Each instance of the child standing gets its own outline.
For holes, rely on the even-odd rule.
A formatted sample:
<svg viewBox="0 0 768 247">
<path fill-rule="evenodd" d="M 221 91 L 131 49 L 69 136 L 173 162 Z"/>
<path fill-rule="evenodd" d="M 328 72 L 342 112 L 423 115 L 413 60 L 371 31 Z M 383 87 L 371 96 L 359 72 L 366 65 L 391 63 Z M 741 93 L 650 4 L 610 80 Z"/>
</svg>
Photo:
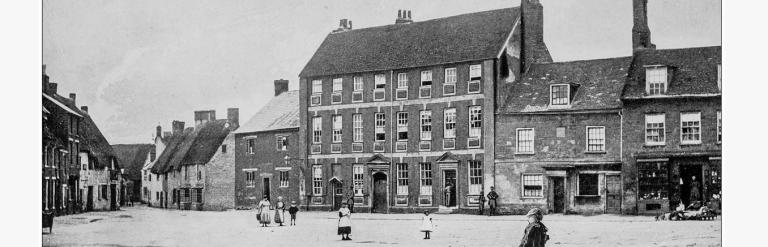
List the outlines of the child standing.
<svg viewBox="0 0 768 247">
<path fill-rule="evenodd" d="M 425 211 L 423 216 L 422 219 L 422 224 L 420 230 L 421 231 L 425 233 L 425 235 L 424 239 L 430 239 L 430 234 L 434 229 L 433 225 L 432 218 L 430 215 L 429 211 Z"/>
<path fill-rule="evenodd" d="M 291 201 L 291 204 L 288 211 L 289 211 L 290 217 L 290 225 L 295 225 L 296 215 L 296 214 L 299 210 L 297 206 L 295 201 Z"/>
</svg>

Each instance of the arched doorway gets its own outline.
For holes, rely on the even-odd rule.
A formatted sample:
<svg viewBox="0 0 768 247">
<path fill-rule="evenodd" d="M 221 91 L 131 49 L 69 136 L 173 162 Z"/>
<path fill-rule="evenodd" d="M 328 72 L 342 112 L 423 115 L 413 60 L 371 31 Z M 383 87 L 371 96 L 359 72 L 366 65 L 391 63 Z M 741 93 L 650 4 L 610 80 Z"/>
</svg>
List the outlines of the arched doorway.
<svg viewBox="0 0 768 247">
<path fill-rule="evenodd" d="M 334 211 L 339 209 L 343 200 L 343 184 L 340 180 L 335 177 L 330 180 L 330 184 L 332 189 L 333 197 L 333 209 Z"/>
<path fill-rule="evenodd" d="M 374 213 L 387 213 L 388 209 L 388 205 L 387 200 L 388 196 L 387 175 L 383 172 L 378 172 L 372 175 L 372 181 L 373 179 L 372 188 L 373 186 L 372 211 Z"/>
</svg>

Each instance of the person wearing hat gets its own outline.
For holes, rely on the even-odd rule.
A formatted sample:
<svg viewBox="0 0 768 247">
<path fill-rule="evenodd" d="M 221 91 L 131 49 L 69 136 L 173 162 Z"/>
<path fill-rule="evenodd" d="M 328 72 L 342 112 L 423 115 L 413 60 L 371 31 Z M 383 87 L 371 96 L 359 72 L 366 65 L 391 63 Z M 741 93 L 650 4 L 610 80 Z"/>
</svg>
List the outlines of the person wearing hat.
<svg viewBox="0 0 768 247">
<path fill-rule="evenodd" d="M 497 209 L 497 200 L 499 197 L 498 193 L 494 191 L 496 190 L 495 189 L 492 185 L 490 188 L 491 191 L 487 194 L 489 209 L 489 216 L 498 214 L 497 213 L 496 211 Z"/>
<path fill-rule="evenodd" d="M 337 235 L 341 235 L 342 236 L 342 240 L 351 240 L 351 238 L 349 238 L 349 234 L 351 234 L 351 213 L 348 208 L 348 206 L 346 202 L 342 202 L 341 208 L 339 210 L 339 217 Z"/>
<path fill-rule="evenodd" d="M 543 218 L 543 214 L 539 208 L 532 208 L 526 215 L 529 223 L 524 232 L 524 235 L 519 246 L 522 247 L 544 247 L 547 240 L 549 240 L 549 236 L 547 234 L 548 228 L 541 222 Z"/>
<path fill-rule="evenodd" d="M 296 215 L 299 210 L 299 209 L 296 204 L 296 201 L 291 201 L 291 202 L 290 206 L 288 210 L 291 218 L 290 221 L 290 225 L 295 225 Z"/>
<path fill-rule="evenodd" d="M 262 227 L 266 227 L 267 225 L 271 223 L 270 207 L 271 207 L 268 196 L 264 195 L 262 201 L 258 204 L 259 212 L 259 221 L 262 225 Z"/>
</svg>

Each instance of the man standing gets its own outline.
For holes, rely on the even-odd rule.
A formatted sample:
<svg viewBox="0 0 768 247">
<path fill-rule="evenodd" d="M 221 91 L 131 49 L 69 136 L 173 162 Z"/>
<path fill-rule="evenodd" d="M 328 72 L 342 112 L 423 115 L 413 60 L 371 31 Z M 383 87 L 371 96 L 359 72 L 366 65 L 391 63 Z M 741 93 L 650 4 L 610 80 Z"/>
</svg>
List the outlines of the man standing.
<svg viewBox="0 0 768 247">
<path fill-rule="evenodd" d="M 481 187 L 480 195 L 478 199 L 479 199 L 479 215 L 483 215 L 484 213 L 484 208 L 485 200 L 484 191 Z"/>
<path fill-rule="evenodd" d="M 497 214 L 496 210 L 497 204 L 497 200 L 499 196 L 495 191 L 494 187 L 492 185 L 490 188 L 491 191 L 487 194 L 487 196 L 489 207 L 489 216 L 491 215 L 495 215 Z"/>
<path fill-rule="evenodd" d="M 350 213 L 354 213 L 353 209 L 354 205 L 354 187 L 350 185 L 350 189 L 348 191 L 346 196 L 347 198 L 346 202 L 347 202 L 350 212 Z"/>
</svg>

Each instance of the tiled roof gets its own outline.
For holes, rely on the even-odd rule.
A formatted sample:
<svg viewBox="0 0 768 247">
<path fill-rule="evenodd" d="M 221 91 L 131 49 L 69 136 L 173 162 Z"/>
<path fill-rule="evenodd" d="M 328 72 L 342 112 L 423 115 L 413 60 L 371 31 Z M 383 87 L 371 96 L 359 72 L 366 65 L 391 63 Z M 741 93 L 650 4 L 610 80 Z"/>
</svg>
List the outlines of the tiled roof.
<svg viewBox="0 0 768 247">
<path fill-rule="evenodd" d="M 285 92 L 275 97 L 265 105 L 249 120 L 236 131 L 235 132 L 236 134 L 243 133 L 249 133 L 294 128 L 299 128 L 299 92 L 295 90 Z"/>
<path fill-rule="evenodd" d="M 226 119 L 220 119 L 211 121 L 200 125 L 195 128 L 187 128 L 181 133 L 173 134 L 167 138 L 167 144 L 164 150 L 157 159 L 151 170 L 154 173 L 164 173 L 173 170 L 178 170 L 184 165 L 201 164 L 208 163 L 226 137 L 232 130 Z"/>
<path fill-rule="evenodd" d="M 511 32 L 519 15 L 518 7 L 465 14 L 405 24 L 396 24 L 331 33 L 325 39 L 300 74 L 300 77 L 341 74 L 369 71 L 378 71 L 401 68 L 422 67 L 455 62 L 472 61 L 494 58 L 498 56 Z"/>
<path fill-rule="evenodd" d="M 613 109 L 621 107 L 620 96 L 632 59 L 631 57 L 614 58 L 537 64 L 533 64 L 526 73 L 522 75 L 520 80 L 509 87 L 509 95 L 501 112 L 514 113 L 547 112 L 583 110 L 590 110 Z M 570 106 L 550 106 L 550 86 L 554 84 L 570 84 L 572 97 Z"/>
<path fill-rule="evenodd" d="M 154 151 L 155 148 L 153 144 L 118 144 L 112 146 L 121 167 L 125 169 L 125 174 L 127 178 L 134 180 L 141 180 L 141 173 L 140 171 L 143 167 L 149 153 Z"/>
<path fill-rule="evenodd" d="M 721 46 L 713 46 L 711 47 L 703 47 L 659 50 L 646 50 L 636 52 L 629 79 L 627 85 L 624 90 L 622 98 L 626 99 L 637 98 L 641 98 L 645 96 L 645 71 L 644 66 L 651 65 L 666 65 L 672 68 L 672 77 L 668 85 L 666 96 L 697 95 L 719 95 L 720 91 L 717 84 L 717 67 L 721 62 Z"/>
</svg>

